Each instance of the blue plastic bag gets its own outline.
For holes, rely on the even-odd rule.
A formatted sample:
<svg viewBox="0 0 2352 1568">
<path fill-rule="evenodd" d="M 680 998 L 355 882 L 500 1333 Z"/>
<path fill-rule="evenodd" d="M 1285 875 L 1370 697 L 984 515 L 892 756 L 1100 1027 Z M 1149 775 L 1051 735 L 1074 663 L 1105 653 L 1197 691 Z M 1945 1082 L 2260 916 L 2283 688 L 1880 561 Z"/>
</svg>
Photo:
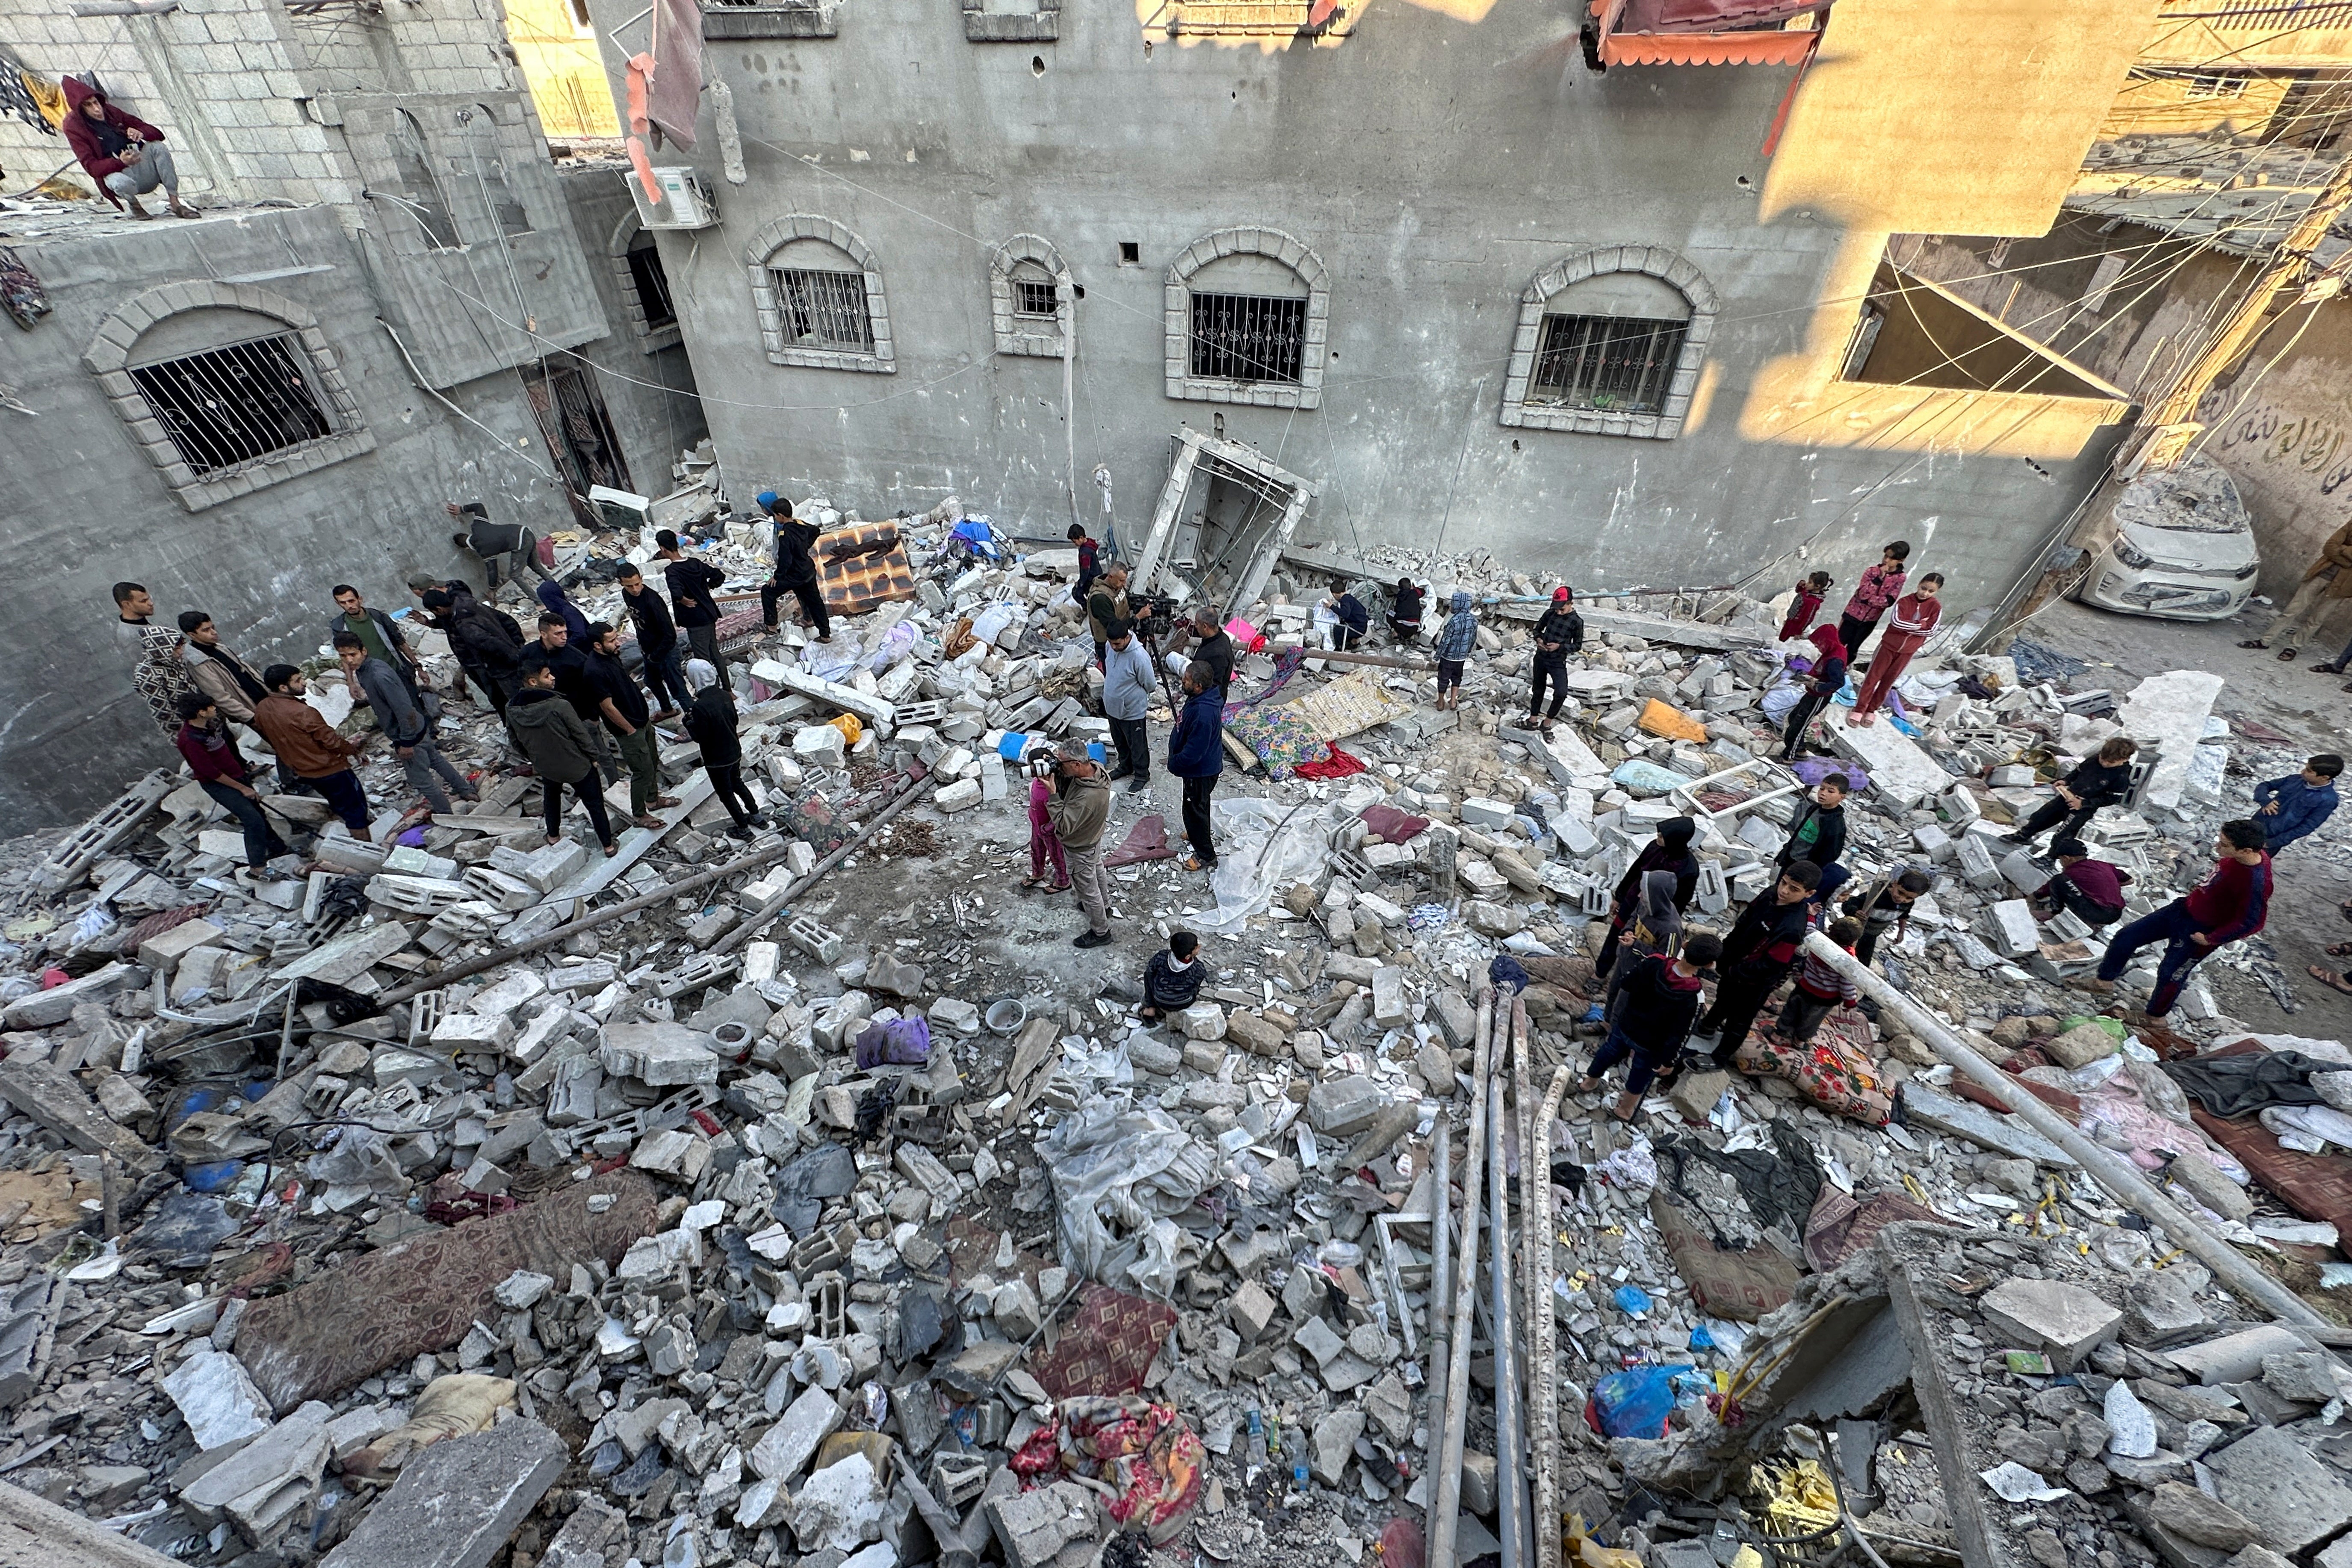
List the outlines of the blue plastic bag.
<svg viewBox="0 0 2352 1568">
<path fill-rule="evenodd" d="M 1620 1310 L 1630 1315 L 1637 1316 L 1649 1310 L 1654 1304 L 1649 1295 L 1639 1287 L 1628 1284 L 1619 1286 L 1613 1293 L 1613 1300 Z"/>
<path fill-rule="evenodd" d="M 1597 1383 L 1592 1398 L 1594 1419 L 1604 1436 L 1654 1438 L 1664 1436 L 1669 1415 L 1675 1405 L 1675 1374 L 1696 1370 L 1688 1366 L 1641 1365 L 1608 1374 Z"/>
</svg>

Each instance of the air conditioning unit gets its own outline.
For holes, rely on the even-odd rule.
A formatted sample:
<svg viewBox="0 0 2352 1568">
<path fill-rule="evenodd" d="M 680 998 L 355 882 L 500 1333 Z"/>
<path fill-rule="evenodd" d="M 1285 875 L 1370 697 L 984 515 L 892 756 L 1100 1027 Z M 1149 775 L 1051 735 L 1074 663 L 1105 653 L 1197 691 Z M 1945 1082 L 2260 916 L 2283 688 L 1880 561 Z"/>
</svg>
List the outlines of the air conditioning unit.
<svg viewBox="0 0 2352 1568">
<path fill-rule="evenodd" d="M 634 169 L 624 175 L 636 205 L 644 226 L 650 229 L 695 230 L 717 226 L 719 220 L 715 203 L 695 170 L 689 166 L 655 166 L 651 172 L 661 193 L 659 201 L 650 200 Z"/>
</svg>

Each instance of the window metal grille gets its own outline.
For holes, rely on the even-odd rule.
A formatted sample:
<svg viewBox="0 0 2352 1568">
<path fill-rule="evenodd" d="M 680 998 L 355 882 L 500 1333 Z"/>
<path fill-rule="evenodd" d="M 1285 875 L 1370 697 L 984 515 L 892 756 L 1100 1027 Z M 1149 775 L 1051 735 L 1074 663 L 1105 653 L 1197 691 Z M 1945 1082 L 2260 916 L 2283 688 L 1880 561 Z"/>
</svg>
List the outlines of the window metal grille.
<svg viewBox="0 0 2352 1568">
<path fill-rule="evenodd" d="M 1015 313 L 1024 316 L 1053 318 L 1056 316 L 1058 305 L 1057 287 L 1054 282 L 1015 279 L 1013 284 L 1015 294 Z"/>
<path fill-rule="evenodd" d="M 1194 292 L 1192 306 L 1191 374 L 1196 377 L 1297 384 L 1303 362 L 1307 301 L 1302 298 Z"/>
<path fill-rule="evenodd" d="M 872 353 L 875 344 L 863 274 L 801 268 L 773 268 L 773 274 L 785 317 L 787 335 L 796 346 Z"/>
<path fill-rule="evenodd" d="M 629 248 L 625 258 L 647 332 L 676 325 L 677 314 L 671 291 L 656 243 L 650 236 L 641 234 Z"/>
<path fill-rule="evenodd" d="M 215 476 L 273 452 L 284 450 L 332 434 L 334 427 L 312 384 L 306 361 L 292 333 L 260 339 L 131 368 L 130 374 L 185 463 L 197 477 Z"/>
<path fill-rule="evenodd" d="M 1679 360 L 1688 323 L 1672 321 L 1569 314 L 1547 315 L 1528 399 L 1570 406 L 1636 413 L 1659 412 Z"/>
<path fill-rule="evenodd" d="M 2183 94 L 2186 100 L 2222 100 L 2242 98 L 2248 91 L 2252 79 L 2249 76 L 2225 72 L 2200 72 L 2189 77 Z"/>
</svg>

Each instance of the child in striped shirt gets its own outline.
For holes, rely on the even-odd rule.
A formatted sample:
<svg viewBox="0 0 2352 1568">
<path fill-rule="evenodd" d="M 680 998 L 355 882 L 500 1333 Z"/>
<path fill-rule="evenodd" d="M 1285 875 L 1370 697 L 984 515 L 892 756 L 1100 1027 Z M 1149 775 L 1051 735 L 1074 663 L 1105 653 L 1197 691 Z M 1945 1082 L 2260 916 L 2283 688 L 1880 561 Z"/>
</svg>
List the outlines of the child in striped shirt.
<svg viewBox="0 0 2352 1568">
<path fill-rule="evenodd" d="M 1774 1030 L 1786 1042 L 1801 1045 L 1811 1041 L 1832 1009 L 1840 1005 L 1853 1006 L 1860 995 L 1858 984 L 1826 961 L 1808 952 Z M 1845 952 L 1852 952 L 1863 936 L 1862 921 L 1846 916 L 1832 922 L 1824 933 Z"/>
</svg>

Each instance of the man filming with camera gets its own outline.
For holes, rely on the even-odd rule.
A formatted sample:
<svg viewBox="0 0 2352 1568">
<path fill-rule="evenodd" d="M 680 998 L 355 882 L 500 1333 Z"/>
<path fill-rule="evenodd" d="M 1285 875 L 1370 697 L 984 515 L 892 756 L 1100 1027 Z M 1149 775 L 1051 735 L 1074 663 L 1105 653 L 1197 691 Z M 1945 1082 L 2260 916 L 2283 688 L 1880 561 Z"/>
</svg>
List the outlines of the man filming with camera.
<svg viewBox="0 0 2352 1568">
<path fill-rule="evenodd" d="M 1054 792 L 1044 809 L 1062 847 L 1070 879 L 1087 921 L 1087 930 L 1074 939 L 1075 945 L 1085 950 L 1112 942 L 1106 876 L 1103 868 L 1103 842 L 1111 804 L 1111 791 L 1102 765 L 1093 760 L 1085 742 L 1074 738 L 1062 741 L 1052 753 L 1041 753 L 1028 763 L 1033 776 L 1049 779 Z"/>
</svg>

